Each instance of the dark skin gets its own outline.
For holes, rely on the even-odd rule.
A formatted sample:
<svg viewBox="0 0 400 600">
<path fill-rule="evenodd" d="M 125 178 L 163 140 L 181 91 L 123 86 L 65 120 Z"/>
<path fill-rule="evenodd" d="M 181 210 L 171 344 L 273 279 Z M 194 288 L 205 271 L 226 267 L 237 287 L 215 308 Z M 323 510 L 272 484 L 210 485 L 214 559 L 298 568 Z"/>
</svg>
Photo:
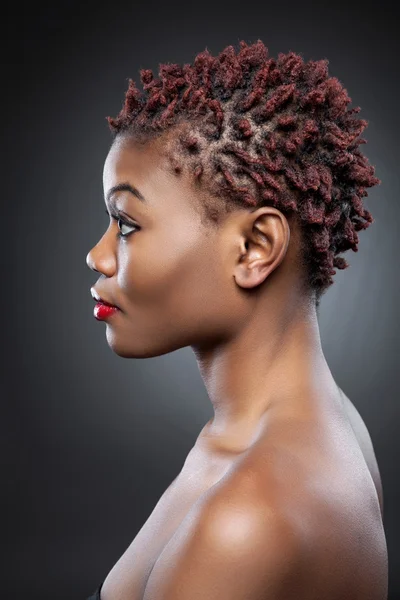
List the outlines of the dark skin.
<svg viewBox="0 0 400 600">
<path fill-rule="evenodd" d="M 311 508 L 314 521 L 309 532 L 327 530 L 326 540 L 357 523 L 361 498 L 370 498 L 371 513 L 364 517 L 371 523 L 380 516 L 378 500 L 364 460 L 343 405 L 343 401 L 322 350 L 315 306 L 304 291 L 298 259 L 299 232 L 295 222 L 271 206 L 235 210 L 224 217 L 219 229 L 204 224 L 197 206 L 201 199 L 185 170 L 178 176 L 171 169 L 161 140 L 142 145 L 128 137 L 115 140 L 105 161 L 103 179 L 105 197 L 112 187 L 129 181 L 146 199 L 145 204 L 126 190 L 113 195 L 115 207 L 106 206 L 128 223 L 120 227 L 125 234 L 136 224 L 139 228 L 124 239 L 117 239 L 118 223 L 111 219 L 107 230 L 87 256 L 87 265 L 101 275 L 94 287 L 103 298 L 122 309 L 105 323 L 108 343 L 117 355 L 128 358 L 156 357 L 190 345 L 193 349 L 215 414 L 202 430 L 178 478 L 141 533 L 109 575 L 102 590 L 102 599 L 192 600 L 194 589 L 199 590 L 196 599 L 242 600 L 241 587 L 247 572 L 246 589 L 250 600 L 275 586 L 276 591 L 264 600 L 289 600 L 315 597 L 339 598 L 336 579 L 315 581 L 316 557 L 310 558 L 302 592 L 298 586 L 298 576 L 293 591 L 280 566 L 291 563 L 294 572 L 298 567 L 298 543 L 278 514 L 308 514 Z M 346 576 L 354 587 L 352 599 L 361 585 L 372 592 L 372 582 L 384 577 L 384 564 L 377 575 L 378 558 L 372 551 L 364 573 L 355 580 L 350 562 L 361 553 L 354 548 L 355 557 L 347 556 Z M 247 466 L 215 488 L 198 520 L 181 521 L 191 506 L 226 473 L 226 464 L 237 464 L 245 456 Z M 324 498 L 320 504 L 317 495 L 304 492 L 304 483 L 315 479 L 319 482 L 315 489 L 331 489 L 333 507 L 328 514 Z M 352 483 L 345 520 L 339 510 L 346 480 Z M 348 545 L 339 538 L 332 552 L 340 558 Z M 266 455 L 284 461 L 266 473 Z M 327 552 L 324 564 L 318 564 L 319 571 L 335 573 Z M 371 548 L 371 538 L 355 529 L 354 540 L 365 536 L 362 547 Z M 378 600 L 385 583 L 383 578 L 368 598 Z M 372 539 L 381 539 L 381 523 L 376 522 Z M 321 549 L 314 540 L 315 553 L 322 557 L 325 539 L 321 537 Z M 206 557 L 215 556 L 215 578 Z M 240 555 L 241 569 L 228 562 Z M 177 549 L 167 543 L 170 538 L 178 547 L 182 561 L 177 560 Z M 265 520 L 267 503 L 274 519 Z M 238 512 L 247 516 L 238 527 Z M 255 474 L 249 484 L 248 472 Z M 181 537 L 172 536 L 176 529 Z"/>
<path fill-rule="evenodd" d="M 274 404 L 285 405 L 290 412 L 303 409 L 303 401 L 322 403 L 317 391 L 334 381 L 322 351 L 316 309 L 301 290 L 300 274 L 297 264 L 298 231 L 278 209 L 266 206 L 253 210 L 239 209 L 226 216 L 218 231 L 202 223 L 193 195 L 196 194 L 187 175 L 173 176 L 156 141 L 143 148 L 127 137 L 114 143 L 105 161 L 103 179 L 105 196 L 112 186 L 127 181 L 136 186 L 147 200 L 145 205 L 128 191 L 114 194 L 117 207 L 141 228 L 123 240 L 116 239 L 118 224 L 112 219 L 106 232 L 87 257 L 88 266 L 102 274 L 95 289 L 109 301 L 120 307 L 122 311 L 107 323 L 107 340 L 114 352 L 123 357 L 142 358 L 158 356 L 188 346 L 193 347 L 215 415 L 207 431 L 222 446 L 242 447 L 263 416 Z"/>
</svg>

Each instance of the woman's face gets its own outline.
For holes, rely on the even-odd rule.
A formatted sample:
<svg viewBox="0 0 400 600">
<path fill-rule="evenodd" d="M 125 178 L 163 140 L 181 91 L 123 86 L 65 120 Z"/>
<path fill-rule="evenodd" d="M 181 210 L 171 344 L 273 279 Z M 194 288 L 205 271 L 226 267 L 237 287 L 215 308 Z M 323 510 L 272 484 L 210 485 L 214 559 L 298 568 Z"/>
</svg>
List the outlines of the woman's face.
<svg viewBox="0 0 400 600">
<path fill-rule="evenodd" d="M 157 142 L 141 146 L 128 138 L 116 139 L 105 161 L 103 176 L 104 195 L 106 199 L 113 187 L 124 183 L 136 187 L 147 201 L 142 201 L 128 191 L 116 191 L 106 202 L 106 210 L 124 220 L 126 225 L 111 219 L 107 230 L 87 255 L 87 265 L 101 275 L 93 287 L 101 297 L 122 309 L 106 319 L 106 334 L 109 345 L 119 356 L 143 358 L 161 355 L 189 345 L 208 346 L 227 334 L 237 315 L 240 305 L 232 269 L 232 246 L 228 243 L 229 231 L 223 226 L 218 230 L 201 223 L 201 216 L 196 206 L 196 194 L 184 174 L 175 176 Z M 119 231 L 127 235 L 121 238 L 117 237 Z"/>
</svg>

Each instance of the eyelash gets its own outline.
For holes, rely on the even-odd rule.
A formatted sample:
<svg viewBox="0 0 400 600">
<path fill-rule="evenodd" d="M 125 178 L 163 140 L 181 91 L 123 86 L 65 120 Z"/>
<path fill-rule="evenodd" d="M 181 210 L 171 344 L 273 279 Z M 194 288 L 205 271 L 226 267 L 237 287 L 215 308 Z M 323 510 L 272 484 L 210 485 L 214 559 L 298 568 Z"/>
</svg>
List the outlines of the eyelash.
<svg viewBox="0 0 400 600">
<path fill-rule="evenodd" d="M 110 217 L 114 219 L 118 223 L 120 222 L 130 228 L 133 228 L 134 231 L 132 231 L 127 234 L 122 234 L 121 231 L 118 231 L 117 236 L 119 238 L 126 238 L 140 229 L 141 228 L 136 225 L 132 225 L 134 224 L 129 223 L 119 216 L 116 215 L 111 213 L 111 214 L 106 210 L 105 209 L 105 213 Z"/>
</svg>

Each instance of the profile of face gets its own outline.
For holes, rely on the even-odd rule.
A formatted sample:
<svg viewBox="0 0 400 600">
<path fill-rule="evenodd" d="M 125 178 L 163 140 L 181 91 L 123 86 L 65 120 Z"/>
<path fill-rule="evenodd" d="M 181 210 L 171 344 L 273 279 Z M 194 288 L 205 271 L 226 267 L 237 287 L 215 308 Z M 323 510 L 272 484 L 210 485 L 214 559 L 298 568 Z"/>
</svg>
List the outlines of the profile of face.
<svg viewBox="0 0 400 600">
<path fill-rule="evenodd" d="M 231 243 L 233 231 L 228 217 L 220 229 L 205 225 L 193 196 L 196 192 L 184 173 L 177 176 L 167 165 L 167 159 L 157 143 L 140 145 L 130 137 L 115 139 L 105 160 L 103 176 L 104 195 L 108 212 L 117 216 L 125 222 L 111 218 L 107 230 L 87 255 L 87 265 L 101 275 L 93 287 L 102 298 L 121 309 L 105 321 L 107 340 L 113 351 L 122 357 L 143 358 L 158 356 L 189 345 L 206 348 L 231 335 L 244 315 L 246 286 L 240 287 L 235 279 L 240 273 L 235 268 L 239 269 L 240 243 Z M 129 184 L 138 190 L 145 200 L 141 200 L 128 190 L 117 191 L 108 196 L 111 189 L 121 184 Z"/>
</svg>

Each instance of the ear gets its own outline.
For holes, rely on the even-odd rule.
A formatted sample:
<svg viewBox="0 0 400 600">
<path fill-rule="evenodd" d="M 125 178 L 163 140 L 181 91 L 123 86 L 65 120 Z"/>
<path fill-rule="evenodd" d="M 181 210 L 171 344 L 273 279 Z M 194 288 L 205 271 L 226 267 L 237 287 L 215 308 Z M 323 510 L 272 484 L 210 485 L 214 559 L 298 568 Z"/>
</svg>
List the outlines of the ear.
<svg viewBox="0 0 400 600">
<path fill-rule="evenodd" d="M 273 207 L 264 206 L 251 213 L 246 213 L 245 217 L 241 216 L 239 223 L 239 260 L 235 267 L 234 275 L 236 283 L 243 288 L 253 288 L 260 284 L 278 267 L 285 257 L 290 242 L 290 228 L 287 218 L 278 210 Z"/>
</svg>

